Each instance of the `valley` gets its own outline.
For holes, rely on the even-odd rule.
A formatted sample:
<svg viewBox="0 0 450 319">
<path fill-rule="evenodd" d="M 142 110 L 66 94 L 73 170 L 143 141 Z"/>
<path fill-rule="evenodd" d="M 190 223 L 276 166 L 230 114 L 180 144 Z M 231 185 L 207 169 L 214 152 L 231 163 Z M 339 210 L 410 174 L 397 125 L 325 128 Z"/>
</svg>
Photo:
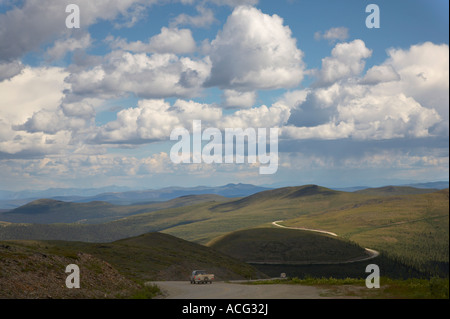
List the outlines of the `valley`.
<svg viewBox="0 0 450 319">
<path fill-rule="evenodd" d="M 112 289 L 117 292 L 92 292 L 92 296 L 130 297 L 137 291 L 145 289 L 145 282 L 186 280 L 193 269 L 208 269 L 221 281 L 277 277 L 284 272 L 291 278 L 366 278 L 365 267 L 368 263 L 376 263 L 382 270 L 382 275 L 394 279 L 443 277 L 448 279 L 449 189 L 424 191 L 408 187 L 391 187 L 352 192 L 338 191 L 315 185 L 265 190 L 245 197 L 229 198 L 214 194 L 189 195 L 166 201 L 127 205 L 116 205 L 105 202 L 74 203 L 44 199 L 37 200 L 15 209 L 0 213 L 0 289 L 1 297 L 7 298 L 8 286 L 20 285 L 24 274 L 53 272 L 69 261 L 83 263 L 86 255 L 90 261 L 85 267 L 98 270 L 91 276 L 102 276 L 104 267 L 110 267 L 123 282 L 129 281 L 130 286 L 123 291 L 118 287 Z M 66 291 L 61 291 L 52 295 L 63 298 Z M 31 295 L 17 294 L 18 298 L 27 298 Z M 37 264 L 33 261 L 37 256 L 42 259 Z M 29 281 L 29 291 L 36 291 Z M 35 296 L 39 298 L 46 298 L 44 294 Z"/>
</svg>

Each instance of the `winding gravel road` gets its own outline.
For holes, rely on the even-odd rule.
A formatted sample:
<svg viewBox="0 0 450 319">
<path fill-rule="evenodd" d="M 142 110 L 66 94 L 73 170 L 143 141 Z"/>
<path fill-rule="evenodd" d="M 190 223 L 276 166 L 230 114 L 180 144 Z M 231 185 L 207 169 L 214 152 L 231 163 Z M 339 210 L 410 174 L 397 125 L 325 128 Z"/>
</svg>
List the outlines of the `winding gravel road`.
<svg viewBox="0 0 450 319">
<path fill-rule="evenodd" d="M 216 282 L 212 284 L 192 284 L 188 281 L 157 281 L 155 282 L 148 282 L 145 284 L 156 284 L 163 291 L 164 296 L 160 298 L 173 299 L 301 299 L 358 298 L 354 297 L 342 296 L 325 297 L 321 294 L 326 293 L 326 289 L 312 286 L 278 284 L 262 285 L 247 285 L 240 282 Z M 368 256 L 357 259 L 339 262 L 328 262 L 334 264 L 339 263 L 343 264 L 347 263 L 358 262 L 372 259 L 378 256 L 379 252 L 365 247 Z M 278 224 L 280 221 L 274 221 L 272 225 L 283 228 L 302 230 L 323 233 L 337 237 L 338 235 L 329 231 L 296 227 L 289 227 Z M 327 262 L 321 262 L 326 264 Z"/>
<path fill-rule="evenodd" d="M 358 262 L 370 260 L 377 257 L 380 253 L 378 251 L 368 248 L 364 248 L 368 256 L 350 260 L 338 262 L 328 262 L 314 263 L 317 264 L 344 264 Z M 339 236 L 335 233 L 323 230 L 305 228 L 301 227 L 292 227 L 284 226 L 277 223 L 282 222 L 282 220 L 278 220 L 280 221 L 276 221 L 272 222 L 272 225 L 282 228 L 300 230 L 315 232 L 327 234 L 333 236 L 337 237 Z"/>
</svg>

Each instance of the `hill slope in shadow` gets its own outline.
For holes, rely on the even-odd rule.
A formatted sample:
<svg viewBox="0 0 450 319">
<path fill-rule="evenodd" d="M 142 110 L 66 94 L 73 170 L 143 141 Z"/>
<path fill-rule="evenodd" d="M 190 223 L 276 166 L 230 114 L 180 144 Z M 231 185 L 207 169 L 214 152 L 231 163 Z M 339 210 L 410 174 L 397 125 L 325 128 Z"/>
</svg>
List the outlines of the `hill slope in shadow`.
<svg viewBox="0 0 450 319">
<path fill-rule="evenodd" d="M 129 295 L 139 288 L 138 283 L 159 280 L 188 280 L 193 269 L 205 269 L 215 274 L 217 280 L 256 278 L 266 278 L 266 275 L 251 266 L 208 247 L 189 242 L 166 234 L 156 233 L 149 233 L 109 243 L 93 243 L 62 241 L 0 241 L 0 298 L 115 298 Z M 77 264 L 80 268 L 80 277 L 81 289 L 68 289 L 64 286 L 67 275 L 64 268 L 69 264 Z"/>
</svg>

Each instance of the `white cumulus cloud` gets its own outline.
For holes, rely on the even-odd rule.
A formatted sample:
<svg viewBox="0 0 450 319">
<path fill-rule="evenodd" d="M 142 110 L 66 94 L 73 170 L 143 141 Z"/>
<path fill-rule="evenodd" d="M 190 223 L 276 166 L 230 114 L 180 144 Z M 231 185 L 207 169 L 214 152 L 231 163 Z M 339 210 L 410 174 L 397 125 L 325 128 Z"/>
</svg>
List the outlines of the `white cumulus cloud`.
<svg viewBox="0 0 450 319">
<path fill-rule="evenodd" d="M 211 75 L 205 85 L 210 86 L 217 86 L 227 89 L 238 89 L 242 91 L 252 91 L 260 89 L 272 89 L 292 87 L 300 83 L 304 75 L 304 65 L 302 60 L 303 52 L 297 48 L 296 39 L 292 37 L 292 33 L 288 26 L 283 25 L 283 19 L 276 15 L 268 15 L 253 7 L 241 6 L 234 9 L 233 13 L 229 16 L 223 28 L 211 43 L 210 56 L 212 63 Z"/>
<path fill-rule="evenodd" d="M 306 98 L 292 109 L 292 114 L 287 125 L 282 130 L 284 137 L 295 139 L 337 139 L 350 138 L 360 140 L 380 140 L 402 138 L 420 138 L 436 136 L 448 136 L 448 80 L 445 76 L 448 72 L 448 46 L 428 43 L 412 46 L 408 49 L 393 49 L 388 51 L 388 58 L 382 64 L 373 66 L 363 76 L 364 59 L 370 56 L 371 52 L 360 39 L 347 43 L 338 43 L 332 51 L 332 56 L 323 59 L 322 68 L 318 73 L 320 86 L 307 90 Z"/>
<path fill-rule="evenodd" d="M 93 96 L 110 98 L 133 93 L 140 97 L 147 98 L 161 98 L 173 96 L 184 97 L 196 96 L 203 88 L 203 83 L 210 73 L 211 65 L 208 58 L 197 60 L 186 57 L 179 57 L 173 54 L 156 54 L 148 55 L 144 53 L 133 53 L 121 51 L 114 51 L 104 57 L 104 63 L 95 67 L 72 74 L 67 78 L 67 82 L 71 84 L 71 93 L 80 97 Z"/>
<path fill-rule="evenodd" d="M 365 64 L 365 59 L 371 56 L 372 51 L 367 48 L 362 40 L 358 39 L 351 42 L 337 44 L 333 49 L 330 57 L 322 58 L 322 67 L 319 73 L 319 83 L 323 85 L 331 84 L 339 80 L 358 75 L 364 70 Z"/>
</svg>

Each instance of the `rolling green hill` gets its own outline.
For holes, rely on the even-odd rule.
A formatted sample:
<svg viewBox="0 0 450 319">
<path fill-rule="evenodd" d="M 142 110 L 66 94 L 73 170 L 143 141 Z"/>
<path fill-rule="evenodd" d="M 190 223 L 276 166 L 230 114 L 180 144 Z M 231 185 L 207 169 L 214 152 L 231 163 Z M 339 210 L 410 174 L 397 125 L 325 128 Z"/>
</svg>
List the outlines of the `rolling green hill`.
<svg viewBox="0 0 450 319">
<path fill-rule="evenodd" d="M 62 241 L 0 241 L 0 298 L 103 298 L 106 294 L 109 298 L 129 296 L 139 288 L 138 283 L 156 280 L 187 280 L 193 269 L 206 269 L 215 274 L 217 280 L 223 280 L 267 277 L 255 268 L 238 260 L 225 255 L 213 249 L 164 234 L 158 233 L 149 233 L 109 243 L 93 243 Z M 80 266 L 81 289 L 71 290 L 65 288 L 65 267 L 72 263 Z"/>
<path fill-rule="evenodd" d="M 383 196 L 391 196 L 406 195 L 423 194 L 430 193 L 438 191 L 438 189 L 424 188 L 417 188 L 406 186 L 384 186 L 386 187 L 374 188 L 369 188 L 361 190 L 355 191 L 355 193 L 368 195 Z"/>
<path fill-rule="evenodd" d="M 65 299 L 70 298 L 127 298 L 141 290 L 141 285 L 130 278 L 126 277 L 110 264 L 92 255 L 78 251 L 67 251 L 51 252 L 44 243 L 34 242 L 0 242 L 0 299 L 30 299 L 43 298 L 48 299 L 61 298 Z M 66 266 L 75 263 L 80 267 L 80 289 L 67 289 L 65 283 L 67 275 L 65 272 Z"/>
<path fill-rule="evenodd" d="M 370 247 L 382 251 L 387 255 L 409 265 L 413 265 L 419 270 L 448 276 L 449 258 L 449 190 L 446 189 L 427 194 L 409 195 L 376 198 L 357 204 L 344 206 L 339 209 L 324 211 L 301 216 L 284 222 L 283 225 L 287 226 L 323 229 L 334 232 L 343 237 L 352 240 L 365 247 Z"/>
<path fill-rule="evenodd" d="M 229 201 L 218 204 L 199 207 L 196 211 L 197 216 L 203 216 L 204 219 L 192 224 L 179 225 L 164 230 L 164 232 L 189 240 L 205 244 L 215 237 L 237 230 L 255 227 L 264 224 L 270 223 L 276 220 L 285 220 L 319 212 L 335 209 L 348 205 L 356 205 L 377 197 L 366 195 L 362 195 L 353 193 L 336 191 L 315 185 L 307 185 L 296 187 L 288 187 L 265 191 L 241 199 Z"/>
<path fill-rule="evenodd" d="M 295 187 L 288 187 L 265 191 L 240 199 L 219 204 L 212 207 L 211 210 L 217 212 L 230 212 L 253 205 L 260 205 L 264 206 L 265 202 L 271 205 L 273 201 L 286 201 L 299 199 L 305 197 L 314 201 L 320 198 L 320 200 L 324 199 L 328 196 L 334 197 L 346 194 L 343 192 L 336 191 L 315 185 L 305 185 L 307 186 Z"/>
<path fill-rule="evenodd" d="M 109 242 L 154 231 L 162 232 L 187 240 L 203 244 L 225 234 L 239 230 L 267 225 L 276 220 L 284 220 L 283 225 L 326 230 L 333 232 L 362 246 L 379 250 L 403 263 L 410 265 L 429 273 L 448 274 L 449 221 L 448 217 L 449 205 L 448 189 L 426 194 L 402 195 L 397 194 L 392 196 L 336 191 L 314 185 L 296 186 L 264 191 L 241 199 L 225 199 L 221 201 L 189 201 L 189 205 L 175 207 L 171 205 L 154 210 L 145 205 L 134 211 L 136 214 L 99 224 L 22 224 L 0 223 L 0 240 L 9 239 L 52 239 L 97 242 Z M 186 198 L 180 200 L 186 203 Z"/>
<path fill-rule="evenodd" d="M 148 207 L 126 206 L 122 209 L 134 209 L 135 214 L 100 224 L 75 224 L 61 223 L 49 225 L 43 224 L 8 224 L 0 228 L 0 239 L 44 239 L 104 242 L 134 236 L 148 232 L 161 231 L 188 240 L 204 244 L 216 237 L 235 230 L 254 227 L 280 219 L 289 219 L 312 213 L 363 202 L 374 197 L 344 192 L 333 191 L 325 188 L 313 185 L 299 186 L 266 191 L 241 199 L 228 199 L 221 202 L 204 200 L 187 206 L 181 206 L 156 210 Z M 69 210 L 66 214 L 70 214 Z"/>
<path fill-rule="evenodd" d="M 209 246 L 223 253 L 249 263 L 264 273 L 272 277 L 278 277 L 282 273 L 286 273 L 288 277 L 307 278 L 366 278 L 367 274 L 365 270 L 368 263 L 376 263 L 382 270 L 383 275 L 392 278 L 427 277 L 427 274 L 414 269 L 411 265 L 406 265 L 383 254 L 378 255 L 372 251 L 368 251 L 354 242 L 326 234 L 304 230 L 280 228 L 272 226 L 256 228 L 237 231 L 221 236 L 208 243 Z"/>
<path fill-rule="evenodd" d="M 289 229 L 273 228 L 256 228 L 238 231 L 225 235 L 209 244 L 209 246 L 223 253 L 243 261 L 251 263 L 282 264 L 323 264 L 344 263 L 369 257 L 365 249 L 353 243 L 327 235 L 305 231 Z"/>
<path fill-rule="evenodd" d="M 208 194 L 206 195 L 194 195 L 184 196 L 163 202 L 156 202 L 144 204 L 122 206 L 100 201 L 96 201 L 85 203 L 81 203 L 67 202 L 49 199 L 44 199 L 36 200 L 15 209 L 5 212 L 0 212 L 0 220 L 3 221 L 17 223 L 33 223 L 42 224 L 65 223 L 74 223 L 97 224 L 119 219 L 127 216 L 164 209 L 186 206 L 204 202 L 220 202 L 228 199 L 219 195 Z"/>
</svg>

